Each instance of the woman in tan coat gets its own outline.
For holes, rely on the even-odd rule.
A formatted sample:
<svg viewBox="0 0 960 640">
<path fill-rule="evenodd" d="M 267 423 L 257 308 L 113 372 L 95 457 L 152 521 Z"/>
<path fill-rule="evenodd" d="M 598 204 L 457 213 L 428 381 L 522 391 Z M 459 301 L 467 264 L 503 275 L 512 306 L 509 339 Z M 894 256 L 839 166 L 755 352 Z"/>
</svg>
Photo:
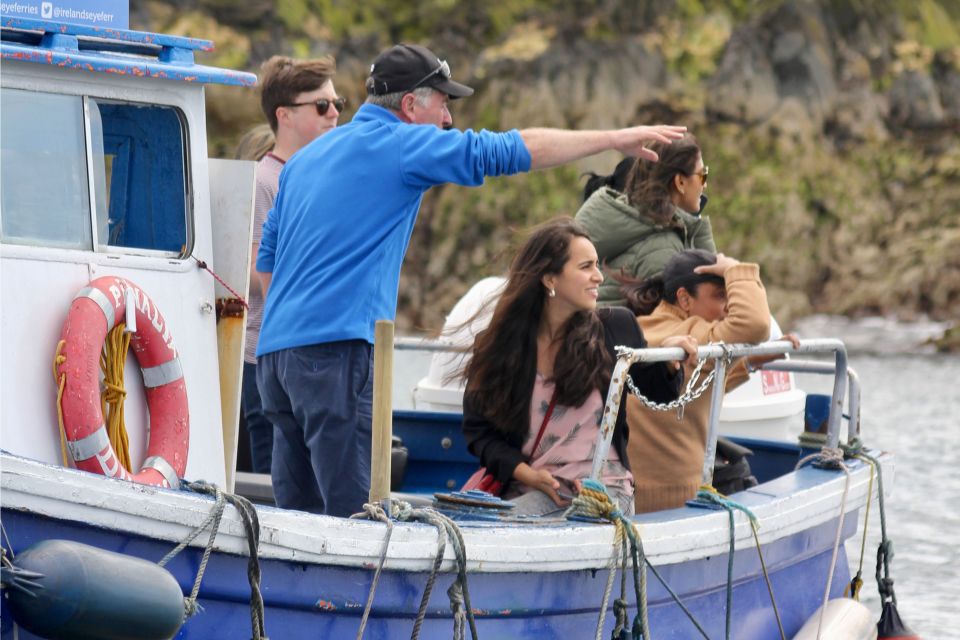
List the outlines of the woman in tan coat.
<svg viewBox="0 0 960 640">
<path fill-rule="evenodd" d="M 768 339 L 770 328 L 770 313 L 758 265 L 697 249 L 689 249 L 676 254 L 667 264 L 661 276 L 646 280 L 638 286 L 628 287 L 628 298 L 650 346 L 660 346 L 670 336 L 690 335 L 700 343 L 758 343 Z M 705 454 L 710 396 L 709 390 L 685 408 L 682 420 L 678 421 L 676 412 L 659 412 L 648 409 L 632 396 L 628 400 L 628 454 L 635 481 L 635 504 L 637 513 L 680 507 L 698 491 Z M 746 381 L 749 375 L 747 358 L 740 358 L 728 369 L 725 388 L 728 392 Z M 750 368 L 783 356 L 762 356 L 749 358 Z M 685 374 L 689 377 L 696 363 L 687 361 Z M 712 370 L 712 361 L 705 364 L 702 377 Z M 791 334 L 782 338 L 797 344 L 797 338 Z"/>
</svg>

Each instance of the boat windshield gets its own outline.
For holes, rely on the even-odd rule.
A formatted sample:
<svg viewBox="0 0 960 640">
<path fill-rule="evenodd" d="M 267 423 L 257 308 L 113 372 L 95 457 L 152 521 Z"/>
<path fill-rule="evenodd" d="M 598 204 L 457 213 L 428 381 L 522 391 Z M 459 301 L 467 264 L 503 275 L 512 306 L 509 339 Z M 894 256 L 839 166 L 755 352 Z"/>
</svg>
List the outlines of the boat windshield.
<svg viewBox="0 0 960 640">
<path fill-rule="evenodd" d="M 149 105 L 96 98 L 3 88 L 0 97 L 2 123 L 0 133 L 0 162 L 4 167 L 0 189 L 0 237 L 3 243 L 101 252 L 182 257 L 189 256 L 192 240 L 185 126 L 182 114 L 176 107 Z"/>
</svg>

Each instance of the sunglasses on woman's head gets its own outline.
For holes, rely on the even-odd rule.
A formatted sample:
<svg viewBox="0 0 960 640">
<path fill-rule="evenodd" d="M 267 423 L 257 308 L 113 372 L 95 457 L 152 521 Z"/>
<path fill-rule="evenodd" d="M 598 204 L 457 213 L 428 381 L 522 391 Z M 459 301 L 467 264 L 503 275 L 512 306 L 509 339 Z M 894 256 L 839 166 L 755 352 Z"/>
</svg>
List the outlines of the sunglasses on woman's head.
<svg viewBox="0 0 960 640">
<path fill-rule="evenodd" d="M 330 100 L 326 98 L 322 98 L 312 101 L 297 103 L 292 103 L 284 106 L 292 107 L 296 107 L 308 105 L 314 105 L 317 111 L 318 115 L 322 116 L 326 115 L 331 105 L 336 109 L 338 113 L 342 113 L 344 107 L 346 103 L 346 98 L 339 97 L 333 100 Z"/>
</svg>

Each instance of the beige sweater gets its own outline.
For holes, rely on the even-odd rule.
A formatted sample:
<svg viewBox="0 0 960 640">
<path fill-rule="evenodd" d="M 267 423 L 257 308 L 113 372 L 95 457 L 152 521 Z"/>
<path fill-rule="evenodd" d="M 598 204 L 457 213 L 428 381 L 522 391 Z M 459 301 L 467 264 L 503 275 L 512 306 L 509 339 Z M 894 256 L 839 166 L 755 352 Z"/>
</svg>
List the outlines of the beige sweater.
<svg viewBox="0 0 960 640">
<path fill-rule="evenodd" d="M 646 408 L 634 397 L 628 397 L 627 416 L 629 428 L 628 453 L 636 484 L 635 504 L 637 513 L 680 507 L 685 501 L 694 497 L 699 486 L 705 454 L 711 391 L 709 387 L 698 399 L 685 408 L 683 420 L 678 422 L 676 411 L 658 412 Z M 638 317 L 645 337 L 651 347 L 659 346 L 667 337 L 690 334 L 702 345 L 719 342 L 734 343 L 757 343 L 769 338 L 770 315 L 765 291 L 759 277 L 759 268 L 756 264 L 742 263 L 727 269 L 724 275 L 728 300 L 728 316 L 721 321 L 710 322 L 698 316 L 690 316 L 678 306 L 662 301 L 651 315 Z M 725 387 L 728 392 L 748 379 L 745 363 L 742 359 L 728 370 Z M 712 361 L 705 364 L 700 380 L 713 368 Z M 696 364 L 687 363 L 684 372 L 688 379 Z"/>
</svg>

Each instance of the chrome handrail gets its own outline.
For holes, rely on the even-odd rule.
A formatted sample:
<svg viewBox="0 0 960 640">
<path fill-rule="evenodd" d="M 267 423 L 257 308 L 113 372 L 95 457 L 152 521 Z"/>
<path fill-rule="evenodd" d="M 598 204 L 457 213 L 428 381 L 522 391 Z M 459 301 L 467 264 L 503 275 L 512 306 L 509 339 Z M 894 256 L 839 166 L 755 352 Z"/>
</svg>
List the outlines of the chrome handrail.
<svg viewBox="0 0 960 640">
<path fill-rule="evenodd" d="M 394 350 L 436 352 L 447 353 L 464 353 L 469 352 L 472 348 L 472 344 L 468 345 L 458 345 L 452 342 L 440 339 L 422 338 L 408 338 L 396 338 L 394 344 Z"/>
<path fill-rule="evenodd" d="M 713 462 L 715 458 L 719 419 L 719 409 L 724 395 L 726 371 L 725 363 L 731 358 L 759 355 L 827 353 L 833 353 L 835 358 L 833 389 L 828 420 L 827 447 L 836 448 L 839 442 L 839 434 L 845 391 L 848 381 L 846 349 L 842 341 L 834 339 L 801 340 L 797 349 L 788 341 L 772 341 L 755 345 L 743 344 L 721 344 L 702 346 L 698 349 L 698 359 L 710 358 L 717 361 L 710 411 L 708 435 L 703 471 L 703 480 L 705 484 L 712 480 Z M 602 467 L 608 456 L 628 370 L 631 365 L 637 362 L 652 362 L 679 361 L 685 358 L 685 352 L 679 347 L 671 348 L 633 349 L 620 348 L 620 355 L 614 369 L 600 426 L 600 434 L 594 456 L 590 478 L 599 480 Z"/>
<path fill-rule="evenodd" d="M 698 349 L 698 357 L 714 359 L 718 362 L 712 389 L 708 438 L 701 478 L 705 483 L 711 481 L 716 452 L 716 443 L 719 432 L 719 408 L 724 398 L 726 371 L 725 359 L 755 355 L 835 353 L 834 363 L 809 360 L 779 360 L 764 364 L 762 370 L 835 375 L 831 399 L 826 446 L 834 448 L 838 445 L 846 387 L 849 393 L 849 418 L 847 440 L 851 445 L 861 432 L 860 413 L 860 384 L 858 374 L 848 366 L 846 350 L 842 341 L 835 339 L 810 339 L 801 341 L 798 349 L 785 341 L 772 341 L 754 345 L 746 344 L 712 345 L 703 346 Z M 629 367 L 638 362 L 656 362 L 682 359 L 686 355 L 681 348 L 621 349 L 622 353 L 615 366 L 600 427 L 600 437 L 593 461 L 590 478 L 598 479 L 603 463 L 607 458 Z M 470 352 L 471 346 L 458 345 L 444 339 L 418 338 L 396 338 L 394 348 L 398 350 L 456 354 Z"/>
<path fill-rule="evenodd" d="M 853 444 L 856 439 L 860 437 L 862 428 L 860 410 L 861 388 L 859 376 L 853 368 L 848 366 L 847 370 L 848 388 L 847 393 L 848 423 L 847 440 L 848 444 Z M 763 370 L 818 374 L 835 375 L 836 368 L 834 363 L 811 360 L 798 360 L 793 359 L 776 361 L 764 364 L 761 368 Z"/>
</svg>

